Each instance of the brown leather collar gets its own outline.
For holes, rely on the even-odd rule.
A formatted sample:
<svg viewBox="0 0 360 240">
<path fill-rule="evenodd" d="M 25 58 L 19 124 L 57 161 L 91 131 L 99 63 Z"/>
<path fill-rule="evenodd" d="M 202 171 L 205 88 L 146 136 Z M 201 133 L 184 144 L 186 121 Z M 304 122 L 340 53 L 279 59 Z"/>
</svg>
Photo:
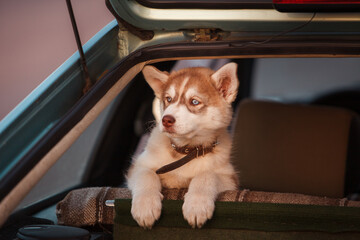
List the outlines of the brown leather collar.
<svg viewBox="0 0 360 240">
<path fill-rule="evenodd" d="M 219 144 L 216 140 L 212 145 L 205 147 L 201 145 L 200 146 L 190 147 L 191 146 L 177 147 L 175 144 L 171 143 L 172 148 L 177 152 L 181 154 L 185 154 L 186 156 L 172 163 L 166 165 L 162 167 L 157 170 L 156 171 L 157 174 L 163 174 L 169 172 L 178 168 L 182 166 L 192 160 L 199 157 L 199 156 L 203 156 L 213 151 L 214 148 Z"/>
</svg>

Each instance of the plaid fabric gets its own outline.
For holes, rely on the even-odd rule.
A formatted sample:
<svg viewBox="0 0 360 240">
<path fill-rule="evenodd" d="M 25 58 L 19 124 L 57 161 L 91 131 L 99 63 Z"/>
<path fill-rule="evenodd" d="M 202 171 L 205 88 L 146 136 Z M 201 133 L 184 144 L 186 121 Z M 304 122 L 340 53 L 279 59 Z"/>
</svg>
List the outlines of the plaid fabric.
<svg viewBox="0 0 360 240">
<path fill-rule="evenodd" d="M 58 219 L 58 224 L 72 226 L 92 226 L 99 223 L 102 224 L 113 224 L 114 214 L 114 209 L 105 205 L 105 200 L 122 199 L 127 199 L 131 198 L 131 194 L 128 189 L 101 187 L 96 187 L 94 188 L 85 188 L 72 191 L 60 202 L 57 204 L 56 211 Z"/>
<path fill-rule="evenodd" d="M 131 193 L 128 189 L 122 188 L 116 188 L 103 187 L 99 188 L 87 188 L 75 190 L 69 193 L 62 201 L 58 203 L 56 212 L 58 219 L 58 224 L 73 226 L 92 226 L 98 224 L 114 224 L 114 208 L 105 206 L 105 200 L 124 199 L 131 199 Z M 240 190 L 236 191 L 227 191 L 219 195 L 218 202 L 222 202 L 264 203 L 289 204 L 334 206 L 360 207 L 360 201 L 349 201 L 345 199 L 337 199 L 322 197 L 310 196 L 301 194 L 281 193 L 260 192 L 245 190 Z M 183 200 L 187 189 L 163 189 L 164 200 Z M 181 209 L 178 215 L 182 217 Z"/>
</svg>

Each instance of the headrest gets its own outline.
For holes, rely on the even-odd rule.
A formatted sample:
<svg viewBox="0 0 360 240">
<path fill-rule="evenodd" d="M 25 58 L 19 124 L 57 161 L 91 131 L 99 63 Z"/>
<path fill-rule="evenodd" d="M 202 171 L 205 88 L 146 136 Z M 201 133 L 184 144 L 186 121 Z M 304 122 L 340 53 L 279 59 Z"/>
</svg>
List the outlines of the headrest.
<svg viewBox="0 0 360 240">
<path fill-rule="evenodd" d="M 240 186 L 251 190 L 298 193 L 331 197 L 343 197 L 344 192 L 346 165 L 347 160 L 350 128 L 355 114 L 350 111 L 338 108 L 275 103 L 275 102 L 244 100 L 238 108 L 234 132 L 232 161 L 239 172 L 240 180 Z"/>
</svg>

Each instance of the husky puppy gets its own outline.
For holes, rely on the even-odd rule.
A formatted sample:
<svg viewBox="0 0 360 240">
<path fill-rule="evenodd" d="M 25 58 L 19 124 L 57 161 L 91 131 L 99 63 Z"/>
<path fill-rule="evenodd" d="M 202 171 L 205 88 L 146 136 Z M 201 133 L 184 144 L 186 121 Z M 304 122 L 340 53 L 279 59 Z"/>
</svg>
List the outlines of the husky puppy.
<svg viewBox="0 0 360 240">
<path fill-rule="evenodd" d="M 142 72 L 146 80 L 153 90 L 156 96 L 160 101 L 161 121 L 153 128 L 144 151 L 139 156 L 135 157 L 127 175 L 127 183 L 132 193 L 132 205 L 131 212 L 133 217 L 139 225 L 145 228 L 151 228 L 156 220 L 160 218 L 163 198 L 161 192 L 162 188 L 188 188 L 182 209 L 183 216 L 193 228 L 201 228 L 207 220 L 212 217 L 215 206 L 214 202 L 220 192 L 237 189 L 238 184 L 237 175 L 230 161 L 231 139 L 227 129 L 232 117 L 231 103 L 235 100 L 239 83 L 237 77 L 237 63 L 228 63 L 215 72 L 211 69 L 199 67 L 183 69 L 172 73 L 162 72 L 152 66 L 145 66 Z M 171 164 L 185 158 L 180 164 Z"/>
</svg>

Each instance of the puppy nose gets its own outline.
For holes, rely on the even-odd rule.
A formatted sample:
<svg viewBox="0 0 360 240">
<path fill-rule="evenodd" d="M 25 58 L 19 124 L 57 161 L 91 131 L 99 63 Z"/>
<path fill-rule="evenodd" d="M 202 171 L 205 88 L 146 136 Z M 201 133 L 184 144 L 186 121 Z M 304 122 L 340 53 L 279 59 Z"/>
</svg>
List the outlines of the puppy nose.
<svg viewBox="0 0 360 240">
<path fill-rule="evenodd" d="M 162 122 L 163 126 L 168 128 L 174 125 L 175 121 L 176 121 L 174 117 L 170 115 L 166 115 L 162 118 Z"/>
</svg>

